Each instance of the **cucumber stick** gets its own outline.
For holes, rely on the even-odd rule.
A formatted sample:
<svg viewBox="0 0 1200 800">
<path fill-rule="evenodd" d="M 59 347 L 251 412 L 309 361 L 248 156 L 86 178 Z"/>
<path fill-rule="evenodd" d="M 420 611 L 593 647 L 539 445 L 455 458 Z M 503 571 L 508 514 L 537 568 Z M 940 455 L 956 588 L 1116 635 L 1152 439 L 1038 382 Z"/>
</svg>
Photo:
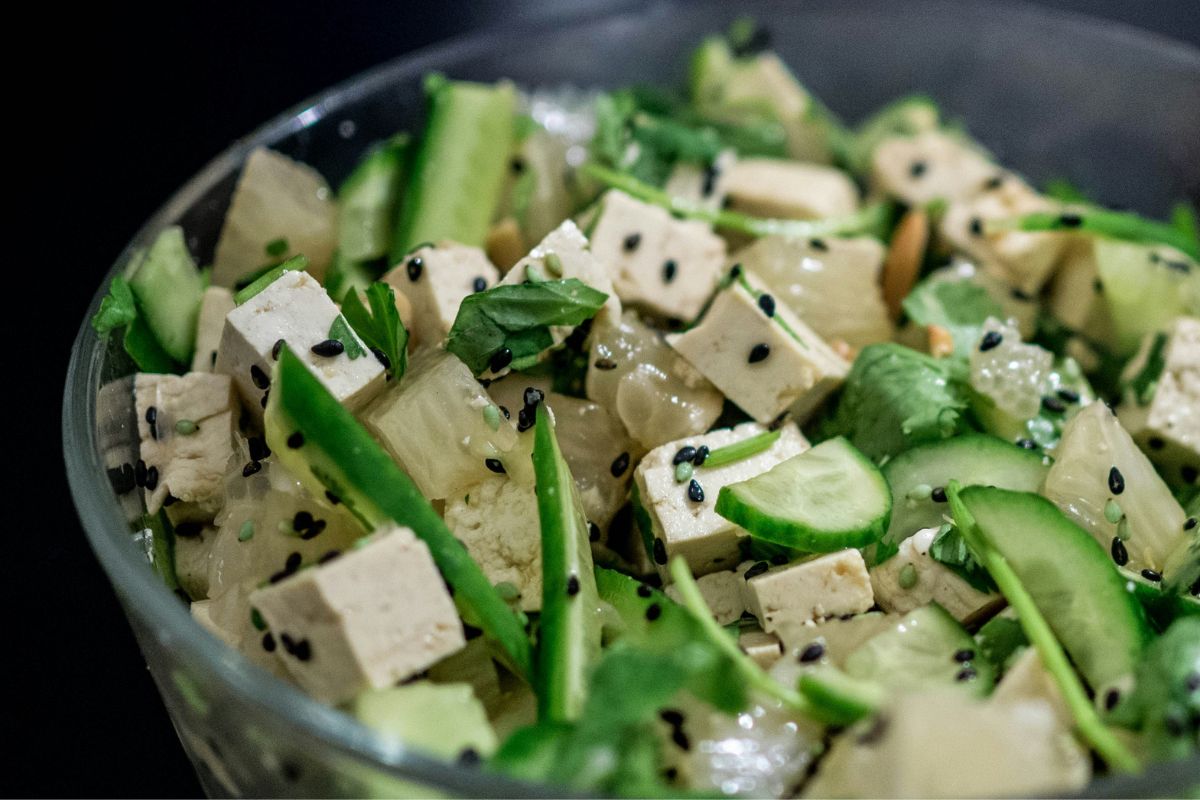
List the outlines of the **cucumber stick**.
<svg viewBox="0 0 1200 800">
<path fill-rule="evenodd" d="M 451 81 L 437 75 L 427 80 L 430 109 L 427 126 L 415 158 L 411 180 L 402 198 L 390 260 L 395 263 L 422 242 L 450 239 L 465 245 L 482 246 L 499 201 L 514 146 L 515 89 L 509 84 L 489 85 Z"/>
<path fill-rule="evenodd" d="M 194 348 L 198 313 L 204 289 L 204 280 L 189 253 L 182 229 L 177 226 L 171 226 L 160 233 L 150 248 L 130 266 L 129 284 L 148 325 L 161 347 L 175 361 L 185 364 L 191 363 Z"/>
<path fill-rule="evenodd" d="M 397 204 L 411 147 L 407 134 L 399 134 L 370 151 L 338 189 L 338 224 L 339 256 L 352 262 L 373 260 L 387 255 L 391 247 Z"/>
<path fill-rule="evenodd" d="M 849 547 L 862 547 L 877 541 L 887 529 L 892 507 L 891 495 L 883 475 L 866 457 L 842 437 L 835 437 L 787 460 L 760 475 L 722 488 L 715 507 L 717 513 L 745 529 L 754 537 L 809 552 L 830 552 Z"/>
<path fill-rule="evenodd" d="M 426 543 L 437 566 L 454 589 L 456 601 L 468 607 L 484 631 L 502 646 L 514 671 L 523 676 L 531 676 L 532 658 L 528 636 L 518 619 L 462 545 L 408 477 L 356 419 L 328 391 L 286 344 L 281 350 L 273 378 L 264 424 L 269 448 L 291 473 L 298 476 L 313 495 L 332 494 L 370 529 L 391 521 L 409 528 Z"/>
<path fill-rule="evenodd" d="M 569 470 L 557 442 L 553 423 L 543 403 L 537 409 L 533 456 L 542 549 L 543 596 L 537 662 L 538 712 L 541 721 L 567 722 L 577 718 L 585 705 L 589 670 L 599 655 L 601 632 L 598 598 L 586 520 Z"/>
</svg>

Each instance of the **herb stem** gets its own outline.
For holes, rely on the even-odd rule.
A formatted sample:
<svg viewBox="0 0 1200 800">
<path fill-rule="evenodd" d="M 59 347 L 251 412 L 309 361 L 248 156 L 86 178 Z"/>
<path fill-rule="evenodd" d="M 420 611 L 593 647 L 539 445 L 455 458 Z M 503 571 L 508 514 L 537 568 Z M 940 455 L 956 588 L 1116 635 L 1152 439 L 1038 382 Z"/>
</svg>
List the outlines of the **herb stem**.
<svg viewBox="0 0 1200 800">
<path fill-rule="evenodd" d="M 985 232 L 998 232 L 1013 230 L 1032 232 L 1055 231 L 1080 231 L 1146 245 L 1155 244 L 1167 245 L 1184 253 L 1193 259 L 1200 259 L 1200 242 L 1186 230 L 1176 226 L 1147 219 L 1136 214 L 1091 207 L 1076 213 L 1036 212 L 1014 218 L 990 221 L 985 224 Z"/>
<path fill-rule="evenodd" d="M 769 449 L 782 434 L 782 428 L 771 431 L 767 431 L 737 442 L 711 450 L 703 464 L 703 468 L 714 468 L 724 466 L 747 458 Z"/>
</svg>

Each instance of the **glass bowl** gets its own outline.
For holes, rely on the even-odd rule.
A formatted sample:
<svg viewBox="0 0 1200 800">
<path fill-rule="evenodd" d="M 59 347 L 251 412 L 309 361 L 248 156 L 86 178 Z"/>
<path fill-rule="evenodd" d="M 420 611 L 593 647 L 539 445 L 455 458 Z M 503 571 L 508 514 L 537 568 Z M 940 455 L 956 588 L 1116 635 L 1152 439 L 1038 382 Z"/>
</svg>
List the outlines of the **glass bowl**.
<svg viewBox="0 0 1200 800">
<path fill-rule="evenodd" d="M 769 2 L 661 2 L 645 4 L 588 3 L 567 22 L 556 8 L 555 23 L 489 30 L 409 55 L 356 77 L 277 117 L 224 152 L 175 194 L 138 232 L 107 276 L 96 275 L 97 291 L 75 342 L 65 388 L 64 445 L 69 482 L 84 529 L 121 602 L 185 748 L 210 795 L 455 795 L 564 796 L 561 790 L 532 786 L 444 763 L 382 740 L 351 719 L 257 670 L 194 623 L 183 604 L 158 580 L 133 521 L 141 511 L 111 489 L 104 469 L 135 452 L 137 435 L 123 377 L 132 369 L 119 351 L 97 338 L 88 323 L 111 276 L 165 225 L 181 224 L 200 263 L 209 263 L 239 167 L 253 146 L 269 145 L 315 166 L 336 186 L 369 143 L 421 123 L 421 75 L 435 69 L 457 78 L 491 80 L 506 76 L 525 86 L 574 85 L 612 87 L 635 82 L 678 84 L 683 80 L 689 51 L 704 34 L 724 29 L 735 15 L 749 14 L 769 24 L 775 46 L 808 87 L 851 122 L 898 95 L 918 90 L 930 93 L 1003 161 L 1036 181 L 1068 176 L 1098 198 L 1160 216 L 1178 198 L 1200 199 L 1200 50 L 1120 25 L 1028 6 L 950 0 Z M 1197 783 L 1200 759 L 1153 769 L 1139 778 L 1096 781 L 1085 792 L 1093 796 L 1180 796 Z"/>
</svg>

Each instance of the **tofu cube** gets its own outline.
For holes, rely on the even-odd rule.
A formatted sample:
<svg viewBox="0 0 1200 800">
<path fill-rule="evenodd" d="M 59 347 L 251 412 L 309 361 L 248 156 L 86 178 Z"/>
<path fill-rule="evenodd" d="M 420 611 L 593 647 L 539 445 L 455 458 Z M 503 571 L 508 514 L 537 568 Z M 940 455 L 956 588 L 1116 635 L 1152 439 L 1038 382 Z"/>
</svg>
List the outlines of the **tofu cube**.
<svg viewBox="0 0 1200 800">
<path fill-rule="evenodd" d="M 424 670 L 465 645 L 462 626 L 449 593 L 426 545 L 407 528 L 390 527 L 373 534 L 364 544 L 335 559 L 258 590 L 251 595 L 251 604 L 259 611 L 279 645 L 280 656 L 296 682 L 319 701 L 335 704 L 347 701 L 365 689 L 389 687 Z"/>
<path fill-rule="evenodd" d="M 758 422 L 769 423 L 787 410 L 802 421 L 843 381 L 850 366 L 786 306 L 764 290 L 761 280 L 744 270 L 737 268 L 735 278 L 718 293 L 703 318 L 691 330 L 666 337 L 668 343 L 730 399 Z"/>
<path fill-rule="evenodd" d="M 251 152 L 243 168 L 223 223 L 214 258 L 212 283 L 219 286 L 233 287 L 237 281 L 275 259 L 280 261 L 302 253 L 309 261 L 309 271 L 319 279 L 323 277 L 336 249 L 336 208 L 330 187 L 316 170 L 275 151 L 260 147 Z"/>
<path fill-rule="evenodd" d="M 232 290 L 218 286 L 210 286 L 205 291 L 202 297 L 198 318 L 196 339 L 191 371 L 196 372 L 210 372 L 214 370 L 218 351 L 226 317 L 235 307 Z"/>
<path fill-rule="evenodd" d="M 617 190 L 609 190 L 601 199 L 589 223 L 592 255 L 607 268 L 619 299 L 662 318 L 685 321 L 693 318 L 700 312 L 717 282 L 725 259 L 725 242 L 704 223 L 694 220 L 677 220 L 665 209 L 641 202 Z"/>
<path fill-rule="evenodd" d="M 968 255 L 1012 285 L 1031 295 L 1036 295 L 1050 278 L 1063 257 L 1072 237 L 1064 233 L 1008 231 L 988 233 L 981 227 L 990 221 L 1008 219 L 1033 212 L 1057 210 L 1057 205 L 1040 195 L 1016 176 L 1006 175 L 999 183 L 969 198 L 951 202 L 943 215 L 939 230 L 941 236 L 951 247 Z"/>
<path fill-rule="evenodd" d="M 337 399 L 351 409 L 361 408 L 383 388 L 385 380 L 384 368 L 362 342 L 351 332 L 364 353 L 352 359 L 349 353 L 328 357 L 312 353 L 312 346 L 329 338 L 331 327 L 340 316 L 338 309 L 318 282 L 305 271 L 289 271 L 227 315 L 215 366 L 216 372 L 231 376 L 244 404 L 256 418 L 261 418 L 274 362 L 273 348 L 282 339 Z"/>
<path fill-rule="evenodd" d="M 798 219 L 811 219 L 850 214 L 858 209 L 859 197 L 857 188 L 847 174 L 833 167 L 797 161 L 765 158 L 746 158 L 733 163 L 724 176 L 723 185 L 731 209 L 759 217 Z"/>
<path fill-rule="evenodd" d="M 235 401 L 229 376 L 209 373 L 188 373 L 183 376 L 139 373 L 134 379 L 134 396 L 140 446 L 140 457 L 145 469 L 146 508 L 151 514 L 156 513 L 169 495 L 177 501 L 171 505 L 171 517 L 174 522 L 212 519 L 222 503 L 222 485 L 233 451 Z"/>
<path fill-rule="evenodd" d="M 746 532 L 716 513 L 715 504 L 721 487 L 751 478 L 808 449 L 809 444 L 794 424 L 784 425 L 780 436 L 769 448 L 744 459 L 714 468 L 702 466 L 695 468 L 693 478 L 703 491 L 703 501 L 694 501 L 689 496 L 689 482 L 676 482 L 674 456 L 685 446 L 706 446 L 713 450 L 746 439 L 763 432 L 765 428 L 757 423 L 747 422 L 733 428 L 716 430 L 706 434 L 668 443 L 649 452 L 638 465 L 634 476 L 639 498 L 651 526 L 649 534 L 654 542 L 653 553 L 660 573 L 665 579 L 669 574 L 666 566 L 672 557 L 679 554 L 686 559 L 693 573 L 698 576 L 733 568 L 740 562 L 739 540 Z"/>
<path fill-rule="evenodd" d="M 740 619 L 746 610 L 743 588 L 744 578 L 738 571 L 724 570 L 703 575 L 695 580 L 701 594 L 717 623 L 723 626 L 728 625 Z M 666 587 L 665 592 L 669 597 L 677 602 L 682 602 L 682 597 L 674 585 Z"/>
<path fill-rule="evenodd" d="M 764 670 L 770 669 L 783 656 L 783 646 L 779 637 L 775 634 L 752 628 L 741 632 L 738 637 L 739 648 Z"/>
<path fill-rule="evenodd" d="M 870 579 L 876 603 L 886 612 L 904 614 L 935 601 L 960 622 L 968 622 L 1004 601 L 998 594 L 980 592 L 947 567 L 933 559 L 929 554 L 929 549 L 938 532 L 939 528 L 927 528 L 919 531 L 901 543 L 897 554 L 870 570 Z M 907 589 L 902 585 L 901 574 L 911 566 L 916 581 Z"/>
<path fill-rule="evenodd" d="M 866 612 L 874 603 L 872 585 L 865 562 L 857 549 L 846 549 L 840 551 L 771 569 L 745 582 L 747 608 L 757 617 L 764 632 L 774 632 L 778 626 L 819 620 L 831 616 Z"/>
<path fill-rule="evenodd" d="M 999 173 L 999 168 L 985 155 L 962 138 L 939 130 L 930 130 L 911 137 L 893 137 L 880 142 L 872 154 L 871 183 L 873 187 L 912 206 L 923 206 L 935 200 L 951 202 L 969 199 L 981 191 L 988 181 Z"/>
<path fill-rule="evenodd" d="M 463 299 L 472 294 L 495 285 L 501 276 L 482 249 L 447 241 L 422 246 L 405 257 L 404 261 L 385 274 L 381 279 L 407 298 L 412 310 L 412 326 L 410 330 L 416 344 L 440 347 L 450 330 Z"/>
<path fill-rule="evenodd" d="M 520 607 L 526 611 L 540 611 L 542 600 L 542 571 L 540 526 L 536 495 L 532 486 L 521 485 L 505 476 L 494 476 L 473 487 L 465 495 L 447 500 L 444 517 L 446 524 L 493 584 L 507 583 L 518 589 Z"/>
<path fill-rule="evenodd" d="M 1163 367 L 1150 397 L 1138 397 L 1132 389 L 1126 389 L 1118 410 L 1119 420 L 1172 485 L 1196 485 L 1200 471 L 1200 320 L 1192 317 L 1179 317 L 1167 332 L 1166 344 L 1161 346 Z M 1127 382 L 1144 370 L 1157 336 L 1151 333 L 1144 341 L 1136 357 L 1130 362 L 1123 377 Z"/>
<path fill-rule="evenodd" d="M 675 165 L 664 187 L 664 191 L 673 198 L 683 200 L 696 207 L 712 211 L 720 210 L 725 204 L 726 192 L 725 183 L 730 169 L 737 160 L 735 150 L 725 150 L 720 153 L 711 165 L 705 166 L 688 162 L 681 162 Z"/>
<path fill-rule="evenodd" d="M 1024 648 L 1010 663 L 989 699 L 994 704 L 1010 704 L 1022 701 L 1043 701 L 1049 705 L 1064 731 L 1072 729 L 1076 722 L 1055 679 L 1045 667 L 1036 647 L 1029 646 Z"/>
</svg>

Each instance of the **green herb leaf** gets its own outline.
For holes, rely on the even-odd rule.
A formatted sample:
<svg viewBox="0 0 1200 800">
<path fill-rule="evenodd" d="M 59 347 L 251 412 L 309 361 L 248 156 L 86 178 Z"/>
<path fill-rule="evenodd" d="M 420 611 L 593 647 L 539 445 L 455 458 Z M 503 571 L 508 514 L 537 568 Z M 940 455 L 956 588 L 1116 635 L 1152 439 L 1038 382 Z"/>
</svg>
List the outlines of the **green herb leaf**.
<svg viewBox="0 0 1200 800">
<path fill-rule="evenodd" d="M 120 276 L 115 276 L 110 284 L 108 293 L 102 300 L 98 310 L 91 320 L 91 324 L 97 333 L 103 335 L 117 328 L 130 324 L 138 316 L 133 294 L 127 280 Z"/>
<path fill-rule="evenodd" d="M 348 291 L 342 303 L 342 314 L 358 336 L 371 348 L 383 354 L 386 360 L 389 373 L 395 379 L 401 378 L 407 370 L 407 348 L 409 335 L 402 322 L 395 304 L 394 291 L 390 285 L 382 282 L 374 282 L 365 292 L 370 308 L 369 314 L 353 288 Z"/>
<path fill-rule="evenodd" d="M 267 256 L 274 258 L 282 257 L 289 250 L 289 244 L 287 238 L 278 238 L 267 243 L 264 249 Z"/>
<path fill-rule="evenodd" d="M 930 544 L 929 554 L 932 559 L 944 565 L 980 592 L 993 592 L 997 590 L 994 582 L 971 553 L 964 539 L 956 527 L 949 525 L 945 525 Z"/>
<path fill-rule="evenodd" d="M 108 294 L 102 299 L 100 307 L 91 320 L 92 327 L 102 336 L 123 328 L 122 346 L 140 371 L 150 373 L 168 373 L 180 371 L 179 366 L 164 349 L 140 313 L 130 285 L 124 277 L 116 276 L 110 285 Z"/>
<path fill-rule="evenodd" d="M 576 326 L 595 315 L 607 298 L 606 294 L 590 287 L 577 279 L 570 279 L 497 286 L 464 298 L 449 334 L 446 349 L 456 355 L 476 374 L 484 372 L 495 354 L 504 347 L 512 352 L 512 368 L 519 369 L 535 364 L 538 356 L 553 345 L 550 326 Z"/>
<path fill-rule="evenodd" d="M 1142 244 L 1163 244 L 1173 247 L 1194 259 L 1200 260 L 1200 241 L 1189 231 L 1175 225 L 1147 219 L 1131 212 L 1121 212 L 1087 206 L 1076 212 L 1057 213 L 1037 212 L 1016 218 L 985 223 L 985 232 L 1016 230 L 1036 232 L 1045 231 L 1069 231 L 1104 236 L 1119 240 Z"/>
<path fill-rule="evenodd" d="M 982 326 L 989 316 L 1003 319 L 1004 315 L 1000 306 L 981 286 L 965 281 L 927 279 L 916 287 L 902 302 L 903 309 L 911 320 L 921 326 L 933 324 L 946 328 L 951 334 L 955 347 L 955 355 L 965 358 L 982 334 Z"/>
<path fill-rule="evenodd" d="M 236 305 L 241 305 L 258 294 L 273 283 L 287 271 L 305 271 L 310 263 L 304 255 L 296 255 L 277 265 L 268 268 L 246 286 L 235 293 L 234 300 Z"/>
<path fill-rule="evenodd" d="M 339 314 L 331 325 L 327 338 L 342 342 L 345 354 L 351 361 L 367 354 L 354 334 L 343 315 Z"/>
<path fill-rule="evenodd" d="M 722 466 L 742 460 L 769 449 L 782 434 L 782 430 L 766 431 L 734 443 L 712 450 L 704 461 L 703 467 L 713 468 Z"/>
</svg>

